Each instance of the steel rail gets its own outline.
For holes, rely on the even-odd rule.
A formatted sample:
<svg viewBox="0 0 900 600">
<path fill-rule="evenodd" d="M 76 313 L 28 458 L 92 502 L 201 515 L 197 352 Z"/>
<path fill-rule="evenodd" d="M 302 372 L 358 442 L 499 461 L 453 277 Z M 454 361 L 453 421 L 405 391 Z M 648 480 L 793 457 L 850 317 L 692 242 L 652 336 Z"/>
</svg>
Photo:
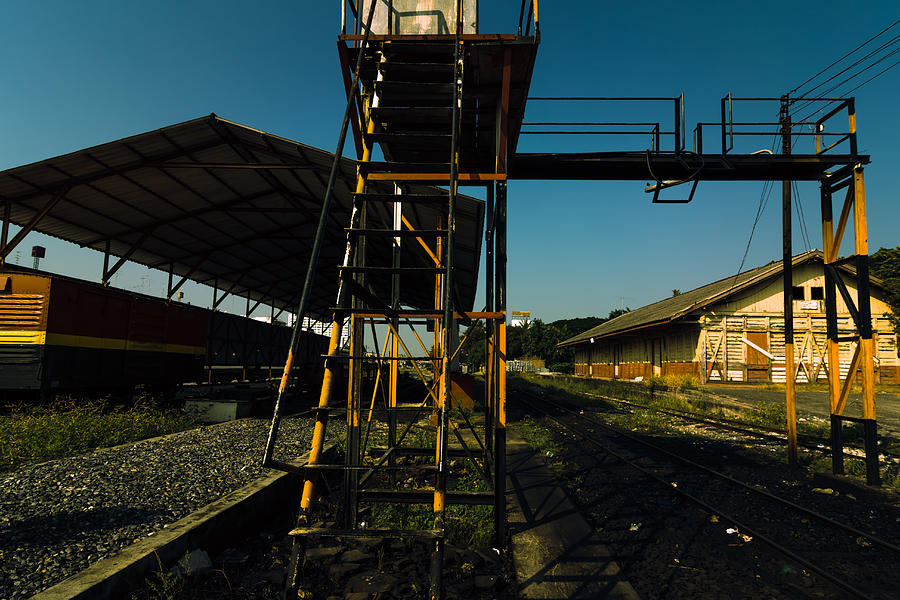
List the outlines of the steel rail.
<svg viewBox="0 0 900 600">
<path fill-rule="evenodd" d="M 774 440 L 785 441 L 782 436 L 786 434 L 786 430 L 782 429 L 747 423 L 742 421 L 734 422 L 728 422 L 707 417 L 701 417 L 673 409 L 667 409 L 645 405 L 603 395 L 586 392 L 581 393 L 586 396 L 614 402 L 641 409 L 651 410 L 686 420 L 710 425 L 714 427 Z M 829 447 L 821 448 L 817 445 L 829 441 L 808 436 L 801 436 L 805 441 L 801 445 L 810 450 L 821 451 L 828 455 L 832 452 Z M 880 449 L 880 453 L 890 457 L 900 459 L 900 454 Z M 849 452 L 844 452 L 845 456 L 852 458 L 862 458 Z M 849 448 L 863 450 L 855 446 L 848 446 Z"/>
<path fill-rule="evenodd" d="M 569 425 L 563 423 L 552 415 L 545 408 L 539 407 L 525 400 L 527 404 L 544 412 L 549 419 L 565 430 L 579 434 L 584 440 L 664 486 L 710 513 L 714 514 L 763 542 L 793 561 L 827 581 L 836 587 L 864 600 L 873 600 L 872 597 L 844 582 L 765 535 L 732 516 L 723 512 L 699 498 L 673 485 L 650 470 L 639 465 L 587 435 Z M 588 418 L 591 423 L 598 425 L 687 463 L 692 462 L 618 430 L 604 423 Z M 713 473 L 756 492 L 762 491 L 720 473 Z M 556 403 L 543 398 L 541 402 L 548 402 L 561 409 L 566 410 Z M 860 533 L 868 539 L 872 539 L 871 535 Z M 818 517 L 829 518 L 814 513 Z M 776 495 L 772 497 L 781 501 Z M 704 469 L 703 465 L 697 465 Z"/>
<path fill-rule="evenodd" d="M 623 437 L 667 456 L 677 461 L 695 468 L 713 476 L 729 482 L 745 490 L 750 491 L 767 498 L 777 503 L 782 504 L 848 533 L 864 537 L 873 543 L 896 553 L 900 553 L 900 546 L 886 540 L 875 535 L 838 521 L 767 491 L 763 490 L 701 464 L 676 454 L 595 418 L 581 414 L 557 402 L 541 399 L 549 403 L 562 411 L 574 414 L 594 424 Z"/>
</svg>

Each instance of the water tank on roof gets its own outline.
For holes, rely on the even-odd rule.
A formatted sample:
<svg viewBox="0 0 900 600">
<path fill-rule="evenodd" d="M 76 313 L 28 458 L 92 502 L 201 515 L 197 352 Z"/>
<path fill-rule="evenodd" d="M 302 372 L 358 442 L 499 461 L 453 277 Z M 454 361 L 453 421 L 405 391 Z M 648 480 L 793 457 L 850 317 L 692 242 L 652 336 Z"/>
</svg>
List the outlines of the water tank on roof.
<svg viewBox="0 0 900 600">
<path fill-rule="evenodd" d="M 456 12 L 457 0 L 363 0 L 360 18 L 364 20 L 372 1 L 377 2 L 371 31 L 376 34 L 411 35 L 437 34 L 450 35 L 455 33 Z M 477 0 L 462 0 L 463 27 L 462 32 L 466 34 L 478 33 L 477 20 Z"/>
</svg>

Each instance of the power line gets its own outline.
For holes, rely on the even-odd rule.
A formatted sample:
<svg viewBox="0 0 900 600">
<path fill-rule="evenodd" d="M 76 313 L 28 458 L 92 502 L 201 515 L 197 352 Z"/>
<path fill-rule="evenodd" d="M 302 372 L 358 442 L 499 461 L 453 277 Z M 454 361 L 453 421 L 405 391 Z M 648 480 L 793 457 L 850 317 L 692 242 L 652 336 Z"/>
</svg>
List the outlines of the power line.
<svg viewBox="0 0 900 600">
<path fill-rule="evenodd" d="M 900 35 L 897 35 L 886 42 L 877 48 L 830 77 L 812 88 L 803 92 L 801 95 L 809 95 L 817 89 L 858 65 L 862 63 L 867 59 L 878 53 L 886 47 L 890 46 L 900 39 Z"/>
<path fill-rule="evenodd" d="M 824 92 L 817 98 L 813 99 L 800 107 L 798 108 L 808 108 L 813 102 L 826 96 L 833 90 L 849 82 L 868 70 L 894 55 L 900 52 L 900 47 L 890 53 L 882 57 L 876 61 Z M 845 96 L 858 89 L 897 65 L 900 61 L 897 61 L 865 81 L 847 91 L 842 93 Z M 823 106 L 804 117 L 797 120 L 804 121 L 825 110 L 832 102 L 826 102 Z"/>
<path fill-rule="evenodd" d="M 857 89 L 868 83 L 887 71 L 900 64 L 900 59 L 891 65 L 887 67 L 872 77 L 848 91 L 846 94 L 850 94 Z"/>
<path fill-rule="evenodd" d="M 812 247 L 809 236 L 802 204 L 800 198 L 799 188 L 797 182 L 792 180 L 791 182 L 794 194 L 794 201 L 797 209 L 799 222 L 801 226 L 801 234 L 807 251 L 811 250 Z"/>
<path fill-rule="evenodd" d="M 900 52 L 900 46 L 892 51 L 836 84 L 826 90 L 816 97 L 808 100 L 793 110 L 800 110 L 808 107 L 817 101 L 829 95 L 829 93 L 837 89 L 894 55 Z M 862 86 L 857 86 L 855 89 Z M 825 106 L 829 105 L 826 102 Z"/>
<path fill-rule="evenodd" d="M 787 93 L 792 94 L 811 81 L 848 57 L 880 36 L 900 23 L 900 18 L 890 25 L 855 48 L 832 63 L 802 83 Z"/>
</svg>

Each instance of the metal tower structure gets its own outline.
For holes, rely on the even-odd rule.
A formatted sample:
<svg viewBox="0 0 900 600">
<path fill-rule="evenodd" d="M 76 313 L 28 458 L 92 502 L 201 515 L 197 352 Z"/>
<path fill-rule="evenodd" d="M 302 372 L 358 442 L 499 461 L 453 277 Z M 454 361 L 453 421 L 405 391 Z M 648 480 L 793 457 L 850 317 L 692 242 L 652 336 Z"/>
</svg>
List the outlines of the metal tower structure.
<svg viewBox="0 0 900 600">
<path fill-rule="evenodd" d="M 517 34 L 479 34 L 476 0 L 437 0 L 418 13 L 416 0 L 341 0 L 341 30 L 338 45 L 348 102 L 335 156 L 340 157 L 350 131 L 358 158 L 358 175 L 334 313 L 309 462 L 300 469 L 273 459 L 282 404 L 309 299 L 338 169 L 337 158 L 328 182 L 319 225 L 264 458 L 266 466 L 301 473 L 304 479 L 290 581 L 295 590 L 308 537 L 411 537 L 431 544 L 431 598 L 440 598 L 447 505 L 455 503 L 493 504 L 497 546 L 505 542 L 506 306 L 506 180 L 648 180 L 654 203 L 690 202 L 700 181 L 783 181 L 786 402 L 788 408 L 790 461 L 796 464 L 792 279 L 791 258 L 791 181 L 818 181 L 821 188 L 826 280 L 827 353 L 835 472 L 842 472 L 841 423 L 858 419 L 865 427 L 868 482 L 878 483 L 874 389 L 874 352 L 868 291 L 868 263 L 863 168 L 870 158 L 857 152 L 855 111 L 852 99 L 818 98 L 804 100 L 839 104 L 817 121 L 790 121 L 789 106 L 801 98 L 722 98 L 720 121 L 697 123 L 688 150 L 684 97 L 626 98 L 527 97 L 540 36 L 537 2 L 522 3 Z M 458 249 L 457 213 L 461 186 L 481 186 L 486 194 L 486 307 L 480 312 L 466 311 L 457 298 L 454 257 Z M 672 103 L 672 122 L 523 122 L 525 102 Z M 479 424 L 460 408 L 453 386 L 452 362 L 460 347 L 455 340 L 456 323 L 470 323 L 483 319 L 487 337 L 484 418 Z M 649 147 L 563 153 L 515 153 L 519 136 L 531 133 L 647 136 Z M 433 507 L 432 526 L 425 530 L 361 529 L 359 507 L 378 503 L 424 504 Z M 324 529 L 310 526 L 309 516 L 321 472 L 331 470 L 343 472 L 341 527 Z M 343 465 L 327 464 L 322 451 L 330 414 L 346 415 Z M 405 456 L 432 456 L 429 485 L 414 489 L 397 487 L 395 474 L 406 468 Z M 485 476 L 485 492 L 454 491 L 450 456 L 462 456 Z M 739 121 L 734 118 L 735 103 L 758 102 L 779 109 L 778 121 Z M 410 403 L 400 392 L 399 362 L 408 361 L 423 385 L 424 401 Z M 862 418 L 843 415 L 851 385 L 858 373 L 862 384 Z M 782 150 L 736 151 L 736 141 L 774 136 Z M 408 434 L 427 410 L 433 414 L 425 445 L 409 445 Z M 405 215 L 428 206 L 437 211 L 429 229 L 413 229 Z M 855 254 L 847 259 L 837 259 L 849 216 L 854 218 Z M 835 267 L 848 261 L 855 264 L 857 299 Z M 851 312 L 854 330 L 841 329 L 835 304 L 838 293 Z M 346 406 L 338 408 L 334 392 L 342 364 L 346 364 Z M 841 377 L 840 344 L 855 345 L 846 378 Z M 431 262 L 412 265 L 405 259 L 411 244 L 424 250 Z M 832 195 L 848 190 L 836 229 L 832 217 Z M 689 184 L 686 198 L 662 199 L 663 190 Z M 426 300 L 405 290 L 428 281 L 434 293 Z M 423 351 L 416 356 L 400 333 L 406 325 Z M 371 445 L 371 426 L 381 419 L 387 436 Z M 388 244 L 390 262 L 373 261 L 373 247 Z M 721 146 L 713 151 L 704 150 L 704 133 L 713 130 Z M 415 326 L 434 328 L 434 343 L 429 350 Z M 342 355 L 338 343 L 345 326 L 350 330 L 349 353 Z M 365 353 L 364 338 L 367 327 L 375 341 L 375 355 Z M 364 378 L 365 365 L 378 365 L 375 378 Z M 793 140 L 807 141 L 814 136 L 814 151 L 795 144 Z M 377 342 L 376 325 L 387 331 L 383 346 Z M 833 123 L 846 112 L 847 131 Z"/>
<path fill-rule="evenodd" d="M 344 4 L 338 45 L 348 101 L 336 156 L 340 156 L 349 129 L 357 152 L 358 176 L 333 321 L 309 461 L 303 468 L 304 480 L 289 586 L 295 591 L 308 537 L 395 537 L 427 540 L 431 548 L 431 598 L 441 598 L 446 511 L 451 504 L 485 504 L 493 507 L 496 546 L 505 547 L 506 345 L 506 236 L 507 168 L 517 140 L 539 40 L 537 3 L 522 5 L 516 34 L 479 34 L 476 0 L 432 1 L 422 10 L 414 0 L 368 0 Z M 455 270 L 459 245 L 457 220 L 463 186 L 483 188 L 486 199 L 486 305 L 482 311 L 467 310 L 460 302 Z M 461 347 L 456 335 L 459 322 L 468 325 L 483 321 L 486 334 L 486 375 L 483 417 L 464 411 L 462 395 L 454 384 L 453 363 Z M 359 516 L 363 506 L 383 503 L 431 505 L 433 526 L 423 531 L 362 528 Z M 343 472 L 340 528 L 310 527 L 309 516 L 321 472 L 331 470 Z M 332 414 L 347 415 L 343 465 L 327 464 L 323 456 L 325 432 Z M 272 458 L 282 403 L 300 333 L 297 326 L 281 383 L 264 462 L 274 468 L 297 470 Z M 400 389 L 400 361 L 410 364 L 422 385 L 423 401 L 411 401 Z M 483 477 L 481 491 L 455 489 L 454 465 L 463 462 Z M 346 364 L 347 404 L 339 409 L 333 399 L 341 363 Z M 429 472 L 428 483 L 414 489 L 402 488 L 402 471 Z M 435 214 L 429 229 L 413 229 L 408 214 L 427 208 Z M 311 277 L 322 240 L 317 237 L 297 322 L 306 314 Z M 408 243 L 424 249 L 431 263 L 411 265 L 406 259 Z M 406 290 L 430 279 L 433 292 L 427 299 Z M 379 263 L 373 250 L 378 244 L 389 246 L 390 264 Z M 349 352 L 342 356 L 338 342 L 345 325 L 350 331 Z M 429 467 L 400 460 L 409 456 L 432 456 Z M 423 342 L 416 327 L 435 331 L 431 349 Z M 326 219 L 334 184 L 333 172 L 321 215 Z M 372 432 L 380 420 L 386 435 L 376 446 Z M 376 344 L 374 355 L 364 351 L 367 330 Z M 424 431 L 416 445 L 410 444 L 414 428 Z M 363 376 L 370 364 L 378 370 L 374 378 Z M 386 330 L 384 343 L 379 345 L 377 327 Z M 430 426 L 422 427 L 423 417 L 431 412 Z"/>
</svg>

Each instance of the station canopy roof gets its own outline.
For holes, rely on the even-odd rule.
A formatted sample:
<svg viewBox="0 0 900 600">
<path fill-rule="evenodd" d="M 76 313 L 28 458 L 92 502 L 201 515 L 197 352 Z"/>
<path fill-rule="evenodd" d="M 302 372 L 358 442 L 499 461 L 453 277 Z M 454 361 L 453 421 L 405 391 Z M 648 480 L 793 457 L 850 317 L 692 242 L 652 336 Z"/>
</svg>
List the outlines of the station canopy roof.
<svg viewBox="0 0 900 600">
<path fill-rule="evenodd" d="M 110 254 L 111 268 L 120 258 L 173 273 L 173 283 L 185 278 L 286 310 L 294 310 L 301 293 L 334 154 L 211 115 L 0 172 L 0 202 L 10 202 L 10 222 L 24 227 L 39 216 L 32 230 Z M 335 301 L 339 264 L 343 261 L 356 178 L 356 161 L 341 159 L 334 200 L 311 299 L 311 317 L 326 320 Z M 459 309 L 473 309 L 484 217 L 483 201 L 460 194 L 457 205 L 456 296 Z M 402 275 L 401 304 L 414 308 L 433 309 L 434 280 L 430 275 Z M 446 205 L 404 204 L 403 215 L 414 229 L 435 230 Z M 415 238 L 402 238 L 401 267 L 435 267 L 429 253 L 436 246 L 433 238 L 424 240 L 428 250 Z M 367 245 L 370 264 L 391 266 L 391 238 L 375 237 Z M 391 228 L 393 203 L 369 203 L 367 228 Z M 414 186 L 412 193 L 438 193 L 437 188 Z M 389 300 L 389 289 L 375 289 L 381 298 Z M 392 193 L 391 188 L 368 190 Z"/>
</svg>

